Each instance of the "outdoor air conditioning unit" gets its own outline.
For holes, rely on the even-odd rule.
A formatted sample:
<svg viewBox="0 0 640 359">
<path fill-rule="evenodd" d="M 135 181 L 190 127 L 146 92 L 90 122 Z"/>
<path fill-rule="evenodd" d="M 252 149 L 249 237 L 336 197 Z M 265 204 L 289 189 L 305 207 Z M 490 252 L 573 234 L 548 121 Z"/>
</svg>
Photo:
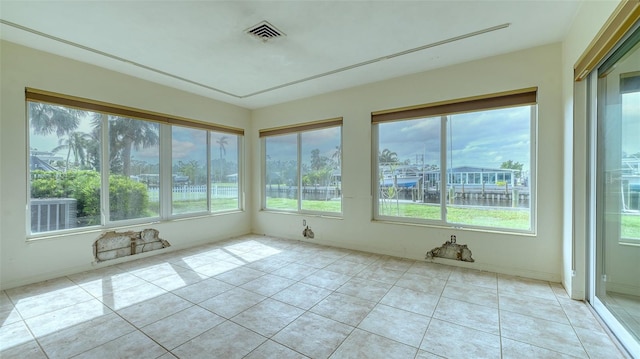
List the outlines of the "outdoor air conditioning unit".
<svg viewBox="0 0 640 359">
<path fill-rule="evenodd" d="M 31 232 L 34 233 L 52 231 L 72 228 L 76 227 L 77 200 L 72 198 L 43 198 L 41 199 L 31 199 Z"/>
</svg>

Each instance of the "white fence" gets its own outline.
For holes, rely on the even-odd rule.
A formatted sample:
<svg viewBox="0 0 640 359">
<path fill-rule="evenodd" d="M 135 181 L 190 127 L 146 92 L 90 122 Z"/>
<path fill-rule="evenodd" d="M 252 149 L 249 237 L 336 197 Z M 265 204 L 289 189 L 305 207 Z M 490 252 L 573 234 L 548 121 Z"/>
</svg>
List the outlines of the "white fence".
<svg viewBox="0 0 640 359">
<path fill-rule="evenodd" d="M 196 186 L 190 185 L 192 186 L 174 186 L 172 190 L 172 199 L 175 201 L 206 200 L 207 196 L 207 185 L 202 185 Z M 218 198 L 238 198 L 238 187 L 220 186 L 213 184 L 211 187 L 211 198 L 215 199 Z M 149 201 L 154 202 L 159 201 L 159 187 L 148 187 Z"/>
<path fill-rule="evenodd" d="M 76 227 L 76 215 L 77 201 L 73 198 L 47 198 L 41 199 L 31 199 L 31 232 L 34 233 L 73 228 Z"/>
</svg>

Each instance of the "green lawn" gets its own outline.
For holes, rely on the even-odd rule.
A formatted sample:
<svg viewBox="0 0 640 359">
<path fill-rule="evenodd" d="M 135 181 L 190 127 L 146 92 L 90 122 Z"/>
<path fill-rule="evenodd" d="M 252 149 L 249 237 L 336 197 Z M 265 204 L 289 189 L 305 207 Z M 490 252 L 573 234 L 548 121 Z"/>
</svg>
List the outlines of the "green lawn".
<svg viewBox="0 0 640 359">
<path fill-rule="evenodd" d="M 475 226 L 494 227 L 511 229 L 528 230 L 530 221 L 527 209 L 511 208 L 486 207 L 484 208 L 459 206 L 449 206 L 447 214 L 448 222 Z M 440 216 L 440 210 L 439 205 L 418 203 L 388 201 L 381 206 L 380 215 L 439 220 Z M 621 228 L 623 238 L 640 239 L 640 215 L 623 214 Z M 303 201 L 303 210 L 322 212 L 341 213 L 341 201 Z M 206 200 L 182 201 L 172 203 L 176 214 L 195 212 L 206 208 Z M 267 198 L 267 208 L 278 210 L 297 210 L 297 200 L 284 198 Z M 237 199 L 212 199 L 212 207 L 217 210 L 232 210 L 237 208 Z M 150 214 L 150 216 L 158 216 L 156 214 Z"/>
<path fill-rule="evenodd" d="M 341 213 L 341 201 L 315 201 L 307 200 L 302 203 L 302 210 L 325 212 Z M 267 208 L 277 210 L 297 210 L 297 199 L 277 198 L 267 198 Z"/>
<path fill-rule="evenodd" d="M 640 215 L 634 214 L 622 214 L 621 223 L 622 228 L 621 229 L 621 237 L 628 239 L 640 239 Z"/>
<path fill-rule="evenodd" d="M 529 214 L 526 209 L 496 208 L 483 208 L 458 206 L 458 207 L 448 207 L 448 218 L 449 222 L 471 225 L 529 230 Z M 413 203 L 389 201 L 381 206 L 380 214 L 387 216 L 396 216 L 408 218 L 432 219 L 437 220 L 440 218 L 440 209 L 438 205 L 419 203 Z M 312 211 L 331 212 L 341 213 L 341 205 L 339 201 L 303 201 L 303 209 Z M 275 198 L 267 198 L 267 208 L 279 210 L 297 210 L 297 199 Z"/>
<path fill-rule="evenodd" d="M 448 222 L 467 225 L 525 230 L 529 229 L 530 218 L 528 210 L 519 208 L 489 207 L 480 208 L 476 207 L 450 206 L 447 213 Z M 395 216 L 411 218 L 440 220 L 440 205 L 417 203 L 388 201 L 380 207 L 380 215 Z M 640 215 L 622 214 L 621 230 L 623 238 L 640 239 Z M 303 201 L 303 210 L 341 213 L 341 203 L 338 201 Z M 279 210 L 297 210 L 297 199 L 275 198 L 267 198 L 267 208 Z"/>
<path fill-rule="evenodd" d="M 206 200 L 193 200 L 189 201 L 174 201 L 172 204 L 174 214 L 180 214 L 198 212 L 202 212 L 207 210 L 206 204 Z M 224 198 L 222 199 L 212 199 L 211 204 L 213 211 L 218 211 L 233 210 L 238 208 L 238 200 L 234 198 Z M 157 211 L 149 210 L 148 215 L 149 217 L 158 216 Z M 159 208 L 157 202 L 150 202 L 150 208 L 154 209 Z"/>
<path fill-rule="evenodd" d="M 487 207 L 481 208 L 477 207 L 455 206 L 447 206 L 447 222 L 467 225 L 506 228 L 526 230 L 530 229 L 530 219 L 528 210 L 519 208 Z M 381 206 L 380 211 L 380 215 L 396 216 L 412 218 L 439 220 L 441 216 L 440 213 L 440 206 L 435 204 L 415 203 L 400 202 L 396 204 L 392 201 Z"/>
</svg>

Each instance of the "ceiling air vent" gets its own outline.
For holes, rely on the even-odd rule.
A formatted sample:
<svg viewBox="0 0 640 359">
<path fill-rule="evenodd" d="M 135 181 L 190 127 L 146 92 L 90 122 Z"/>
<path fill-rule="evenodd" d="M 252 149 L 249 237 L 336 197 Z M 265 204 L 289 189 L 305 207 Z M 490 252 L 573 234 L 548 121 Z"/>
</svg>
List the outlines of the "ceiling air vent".
<svg viewBox="0 0 640 359">
<path fill-rule="evenodd" d="M 272 39 L 281 37 L 287 35 L 282 32 L 266 21 L 263 21 L 258 24 L 253 26 L 246 30 L 246 34 L 247 33 L 265 42 Z"/>
</svg>

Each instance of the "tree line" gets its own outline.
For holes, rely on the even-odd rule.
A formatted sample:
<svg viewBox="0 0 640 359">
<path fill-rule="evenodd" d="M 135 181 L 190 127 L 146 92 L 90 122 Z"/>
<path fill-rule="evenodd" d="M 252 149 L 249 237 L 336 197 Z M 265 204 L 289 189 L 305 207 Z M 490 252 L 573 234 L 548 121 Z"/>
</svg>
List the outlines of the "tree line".
<svg viewBox="0 0 640 359">
<path fill-rule="evenodd" d="M 342 152 L 341 146 L 334 146 L 331 156 L 326 156 L 321 154 L 320 149 L 314 149 L 309 152 L 308 160 L 301 163 L 302 181 L 302 186 L 310 186 L 314 185 L 327 186 L 331 184 L 332 179 L 334 172 L 340 171 Z M 297 161 L 293 160 L 289 160 L 285 161 L 277 159 L 272 159 L 270 155 L 267 155 L 266 168 L 266 184 L 273 184 L 293 186 L 297 185 L 297 172 L 298 170 Z"/>
<path fill-rule="evenodd" d="M 150 164 L 145 161 L 133 160 L 133 151 L 139 151 L 146 148 L 151 148 L 159 144 L 159 123 L 86 111 L 55 105 L 37 102 L 28 102 L 28 108 L 31 128 L 34 134 L 47 136 L 54 134 L 58 137 L 58 145 L 50 151 L 63 154 L 65 159 L 62 163 L 55 164 L 59 169 L 67 171 L 71 169 L 80 170 L 91 170 L 98 171 L 101 166 L 101 162 L 102 125 L 104 120 L 108 115 L 109 131 L 109 166 L 112 174 L 120 174 L 128 177 L 132 175 L 144 173 L 159 173 L 157 164 Z M 219 158 L 211 160 L 214 165 L 213 176 L 215 180 L 223 181 L 230 167 L 234 168 L 235 164 L 228 164 L 226 160 L 226 147 L 228 143 L 228 137 L 223 135 L 217 138 L 215 142 L 218 146 Z M 202 178 L 206 178 L 206 164 L 201 164 L 194 160 L 177 162 L 172 168 L 173 172 L 179 172 L 192 179 L 206 183 Z M 78 131 L 81 119 L 90 117 L 91 131 L 87 132 Z"/>
<path fill-rule="evenodd" d="M 391 166 L 391 167 L 399 165 L 411 165 L 410 160 L 400 161 L 396 152 L 392 151 L 386 148 L 378 153 L 378 163 L 382 166 Z M 516 161 L 508 160 L 501 163 L 500 169 L 510 169 L 514 170 L 514 175 L 516 179 L 521 178 L 524 164 Z M 438 165 L 424 165 L 427 170 L 437 171 L 439 169 Z"/>
</svg>

